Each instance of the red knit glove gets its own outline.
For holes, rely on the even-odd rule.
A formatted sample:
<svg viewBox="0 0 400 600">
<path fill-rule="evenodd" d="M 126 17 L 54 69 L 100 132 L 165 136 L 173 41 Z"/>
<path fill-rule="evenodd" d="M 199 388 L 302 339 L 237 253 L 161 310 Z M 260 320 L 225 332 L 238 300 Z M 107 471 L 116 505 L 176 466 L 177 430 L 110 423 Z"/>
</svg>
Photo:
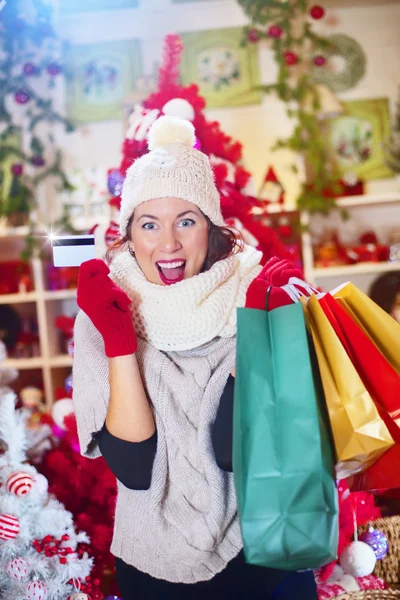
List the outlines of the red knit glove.
<svg viewBox="0 0 400 600">
<path fill-rule="evenodd" d="M 82 263 L 79 273 L 77 297 L 78 306 L 85 312 L 102 336 L 104 341 L 106 357 L 115 357 L 135 353 L 137 349 L 137 339 L 129 308 L 131 301 L 124 291 L 114 284 L 108 276 L 110 271 L 106 264 L 100 259 L 93 259 Z"/>
<path fill-rule="evenodd" d="M 295 268 L 293 264 L 286 260 L 279 259 L 278 257 L 273 257 L 266 263 L 258 276 L 250 285 L 247 291 L 245 307 L 266 310 L 266 298 L 268 289 L 272 286 L 269 296 L 268 303 L 268 311 L 287 305 L 291 305 L 292 301 L 287 293 L 280 286 L 287 284 L 291 276 L 302 278 L 301 272 Z"/>
</svg>

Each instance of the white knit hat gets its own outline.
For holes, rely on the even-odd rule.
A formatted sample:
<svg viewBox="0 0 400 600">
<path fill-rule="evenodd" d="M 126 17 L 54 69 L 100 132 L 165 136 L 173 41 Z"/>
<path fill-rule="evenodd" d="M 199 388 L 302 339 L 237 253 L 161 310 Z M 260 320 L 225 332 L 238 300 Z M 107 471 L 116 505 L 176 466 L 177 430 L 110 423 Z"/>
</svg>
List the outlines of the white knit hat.
<svg viewBox="0 0 400 600">
<path fill-rule="evenodd" d="M 208 157 L 203 153 L 193 147 L 195 143 L 195 131 L 193 125 L 188 121 L 177 117 L 163 116 L 156 120 L 150 128 L 148 136 L 148 144 L 150 152 L 136 160 L 127 171 L 121 196 L 120 219 L 119 218 L 121 235 L 126 236 L 128 222 L 135 208 L 140 204 L 149 200 L 168 197 L 176 197 L 193 203 L 216 225 L 223 226 L 224 222 L 220 207 L 220 196 L 214 182 L 214 178 Z"/>
</svg>

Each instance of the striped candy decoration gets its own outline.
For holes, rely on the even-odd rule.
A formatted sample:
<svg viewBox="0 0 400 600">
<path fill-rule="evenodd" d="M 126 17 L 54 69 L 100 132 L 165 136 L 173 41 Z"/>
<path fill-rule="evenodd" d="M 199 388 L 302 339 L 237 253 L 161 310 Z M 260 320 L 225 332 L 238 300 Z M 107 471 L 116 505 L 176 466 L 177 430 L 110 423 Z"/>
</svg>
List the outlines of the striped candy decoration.
<svg viewBox="0 0 400 600">
<path fill-rule="evenodd" d="M 17 557 L 10 562 L 7 568 L 7 574 L 11 577 L 18 580 L 22 580 L 26 578 L 28 574 L 29 570 L 29 564 L 25 559 Z"/>
<path fill-rule="evenodd" d="M 33 477 L 29 473 L 23 472 L 16 472 L 11 474 L 7 480 L 7 488 L 9 492 L 14 494 L 18 496 L 22 496 L 27 494 L 31 491 L 33 484 Z"/>
<path fill-rule="evenodd" d="M 5 514 L 0 514 L 0 540 L 7 540 L 14 539 L 18 535 L 20 530 L 20 526 L 18 518 L 14 517 L 13 515 Z"/>
</svg>

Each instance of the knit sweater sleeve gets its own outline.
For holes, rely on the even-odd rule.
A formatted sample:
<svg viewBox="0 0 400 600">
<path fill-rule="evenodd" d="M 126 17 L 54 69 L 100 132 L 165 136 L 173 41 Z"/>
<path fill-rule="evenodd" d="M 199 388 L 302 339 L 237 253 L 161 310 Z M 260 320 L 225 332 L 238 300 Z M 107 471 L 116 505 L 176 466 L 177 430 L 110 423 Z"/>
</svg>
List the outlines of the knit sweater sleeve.
<svg viewBox="0 0 400 600">
<path fill-rule="evenodd" d="M 95 435 L 102 429 L 106 417 L 109 400 L 108 365 L 108 360 L 104 351 L 103 339 L 86 314 L 80 311 L 77 316 L 75 324 L 74 335 L 73 391 L 73 399 L 81 454 L 89 458 L 98 458 L 101 454 Z"/>
</svg>

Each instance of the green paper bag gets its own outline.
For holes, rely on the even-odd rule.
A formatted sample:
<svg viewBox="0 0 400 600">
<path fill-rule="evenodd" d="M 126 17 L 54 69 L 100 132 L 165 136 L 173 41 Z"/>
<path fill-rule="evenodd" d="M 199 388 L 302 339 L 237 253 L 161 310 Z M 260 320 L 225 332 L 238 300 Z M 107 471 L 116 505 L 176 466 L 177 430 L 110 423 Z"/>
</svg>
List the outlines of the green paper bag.
<svg viewBox="0 0 400 600">
<path fill-rule="evenodd" d="M 336 558 L 338 539 L 338 517 L 337 494 L 334 477 L 334 457 L 329 429 L 327 425 L 322 387 L 307 336 L 302 305 L 294 304 L 270 311 L 242 308 L 238 309 L 237 354 L 234 407 L 233 469 L 246 561 L 252 564 L 279 569 L 298 570 L 319 568 Z"/>
</svg>

